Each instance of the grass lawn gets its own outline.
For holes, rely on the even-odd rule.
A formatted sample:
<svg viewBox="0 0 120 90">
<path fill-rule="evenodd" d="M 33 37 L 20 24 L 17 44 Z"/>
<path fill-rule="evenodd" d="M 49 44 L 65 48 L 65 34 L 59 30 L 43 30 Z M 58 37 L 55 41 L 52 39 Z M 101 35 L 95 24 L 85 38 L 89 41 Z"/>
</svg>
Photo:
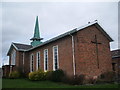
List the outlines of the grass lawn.
<svg viewBox="0 0 120 90">
<path fill-rule="evenodd" d="M 32 82 L 34 81 L 30 81 L 26 79 L 3 79 L 2 82 L 2 88 L 118 88 L 118 84 L 107 84 L 93 85 L 81 85 L 77 86 L 69 85 L 61 83 L 57 83 L 49 81 L 36 81 Z"/>
</svg>

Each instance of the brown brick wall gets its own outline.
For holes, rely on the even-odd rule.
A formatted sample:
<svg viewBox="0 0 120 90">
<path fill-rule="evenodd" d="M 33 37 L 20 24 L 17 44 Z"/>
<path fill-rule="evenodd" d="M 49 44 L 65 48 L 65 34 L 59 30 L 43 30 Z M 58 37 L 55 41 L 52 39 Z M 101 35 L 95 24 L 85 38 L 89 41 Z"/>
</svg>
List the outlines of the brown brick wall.
<svg viewBox="0 0 120 90">
<path fill-rule="evenodd" d="M 90 26 L 92 27 L 85 28 L 85 29 L 78 32 L 77 31 L 77 36 L 75 36 L 75 51 L 76 59 L 75 57 L 76 61 L 76 73 L 79 74 L 86 74 L 90 76 L 96 76 L 103 72 L 108 71 L 112 71 L 111 58 L 110 48 L 109 45 L 109 40 L 94 26 Z M 99 70 L 97 66 L 97 61 L 96 46 L 93 42 L 92 44 L 91 41 L 95 41 L 95 37 L 93 36 L 97 35 L 98 41 L 98 42 L 103 43 L 98 45 L 98 50 L 99 66 Z"/>
<path fill-rule="evenodd" d="M 28 54 L 32 54 L 33 52 L 34 56 L 34 70 L 36 70 L 36 52 L 40 51 L 40 56 L 41 56 L 40 60 L 41 58 L 40 62 L 41 60 L 40 65 L 40 67 L 43 71 L 44 69 L 44 49 L 48 49 L 48 68 L 49 70 L 53 70 L 53 46 L 59 45 L 58 46 L 58 52 L 59 56 L 58 54 L 59 58 L 58 56 L 59 61 L 59 65 L 60 69 L 63 69 L 67 74 L 71 75 L 73 74 L 72 63 L 72 51 L 71 42 L 71 38 L 72 37 L 68 36 L 67 37 L 60 39 L 52 43 L 46 44 L 48 45 L 43 46 L 29 52 L 31 53 Z"/>
</svg>

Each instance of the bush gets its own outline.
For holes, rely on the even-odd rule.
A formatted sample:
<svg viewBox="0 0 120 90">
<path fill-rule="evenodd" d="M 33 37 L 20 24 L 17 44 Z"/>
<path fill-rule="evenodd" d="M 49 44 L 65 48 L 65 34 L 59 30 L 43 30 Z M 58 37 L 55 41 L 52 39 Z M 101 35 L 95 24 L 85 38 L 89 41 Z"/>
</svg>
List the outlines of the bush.
<svg viewBox="0 0 120 90">
<path fill-rule="evenodd" d="M 47 71 L 45 74 L 45 80 L 52 80 L 52 73 L 55 71 Z"/>
<path fill-rule="evenodd" d="M 96 84 L 98 77 L 96 76 L 92 76 L 94 77 L 90 77 L 86 80 L 87 82 L 87 84 Z"/>
<path fill-rule="evenodd" d="M 113 82 L 115 79 L 115 72 L 109 71 L 110 72 L 105 72 L 100 75 L 96 82 L 99 83 L 100 83 Z"/>
<path fill-rule="evenodd" d="M 20 77 L 20 73 L 17 71 L 11 71 L 13 72 L 9 73 L 9 78 L 14 79 L 19 78 Z"/>
<path fill-rule="evenodd" d="M 101 81 L 109 82 L 114 81 L 115 77 L 115 73 L 111 71 L 107 72 L 105 72 L 100 75 L 100 79 L 103 79 Z"/>
<path fill-rule="evenodd" d="M 29 79 L 35 81 L 41 81 L 45 80 L 45 72 L 41 71 L 43 70 L 37 70 L 39 71 L 31 72 L 29 74 Z"/>
<path fill-rule="evenodd" d="M 78 75 L 70 77 L 65 76 L 65 78 L 64 76 L 62 81 L 65 83 L 67 83 L 73 85 L 83 85 L 85 81 L 85 75 L 83 74 L 79 75 L 78 77 Z"/>
<path fill-rule="evenodd" d="M 55 82 L 59 82 L 63 80 L 62 79 L 65 75 L 63 71 L 64 70 L 59 69 L 55 71 L 52 71 L 49 78 L 53 81 Z"/>
</svg>

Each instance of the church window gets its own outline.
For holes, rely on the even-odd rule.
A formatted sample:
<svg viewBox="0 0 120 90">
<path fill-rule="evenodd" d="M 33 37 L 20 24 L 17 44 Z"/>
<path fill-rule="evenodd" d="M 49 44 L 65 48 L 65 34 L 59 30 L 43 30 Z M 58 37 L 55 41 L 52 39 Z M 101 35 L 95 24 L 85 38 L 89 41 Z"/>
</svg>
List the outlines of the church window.
<svg viewBox="0 0 120 90">
<path fill-rule="evenodd" d="M 58 60 L 58 46 L 53 46 L 53 70 L 57 70 L 59 67 L 59 66 L 58 63 L 59 65 Z"/>
<path fill-rule="evenodd" d="M 15 65 L 16 57 L 16 52 L 17 51 L 13 50 L 11 56 L 11 65 Z"/>
<path fill-rule="evenodd" d="M 44 52 L 44 71 L 47 71 L 48 69 L 48 49 L 45 49 Z"/>
<path fill-rule="evenodd" d="M 36 58 L 37 58 L 36 65 L 36 69 L 37 71 L 40 67 L 40 52 L 37 52 Z"/>
<path fill-rule="evenodd" d="M 31 58 L 30 67 L 30 71 L 33 72 L 34 70 L 34 56 L 35 55 L 31 54 Z"/>
</svg>

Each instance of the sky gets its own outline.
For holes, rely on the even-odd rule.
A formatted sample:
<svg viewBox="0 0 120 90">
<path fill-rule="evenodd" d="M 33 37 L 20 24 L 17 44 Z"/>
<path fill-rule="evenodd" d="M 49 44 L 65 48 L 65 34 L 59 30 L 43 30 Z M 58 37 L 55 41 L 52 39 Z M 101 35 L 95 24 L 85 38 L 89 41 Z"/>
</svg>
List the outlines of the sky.
<svg viewBox="0 0 120 90">
<path fill-rule="evenodd" d="M 114 50 L 118 48 L 118 3 L 116 2 L 2 2 L 2 6 L 0 2 L 0 10 L 2 10 L 2 17 L 0 17 L 0 21 L 2 21 L 0 27 L 2 27 L 0 30 L 2 33 L 0 32 L 1 35 L 0 36 L 2 35 L 2 51 L 2 61 L 4 62 L 0 63 L 3 65 L 8 64 L 8 56 L 6 55 L 12 42 L 27 44 L 30 44 L 30 38 L 34 37 L 33 36 L 35 23 L 35 21 L 37 15 L 39 19 L 39 23 L 40 33 L 41 37 L 45 39 L 42 41 L 45 41 L 59 35 L 63 33 L 71 30 L 75 28 L 77 28 L 86 24 L 89 22 L 93 22 L 94 20 L 98 20 L 98 22 L 103 28 L 111 37 L 111 38 L 115 41 L 110 43 L 111 49 L 112 50 Z"/>
</svg>

